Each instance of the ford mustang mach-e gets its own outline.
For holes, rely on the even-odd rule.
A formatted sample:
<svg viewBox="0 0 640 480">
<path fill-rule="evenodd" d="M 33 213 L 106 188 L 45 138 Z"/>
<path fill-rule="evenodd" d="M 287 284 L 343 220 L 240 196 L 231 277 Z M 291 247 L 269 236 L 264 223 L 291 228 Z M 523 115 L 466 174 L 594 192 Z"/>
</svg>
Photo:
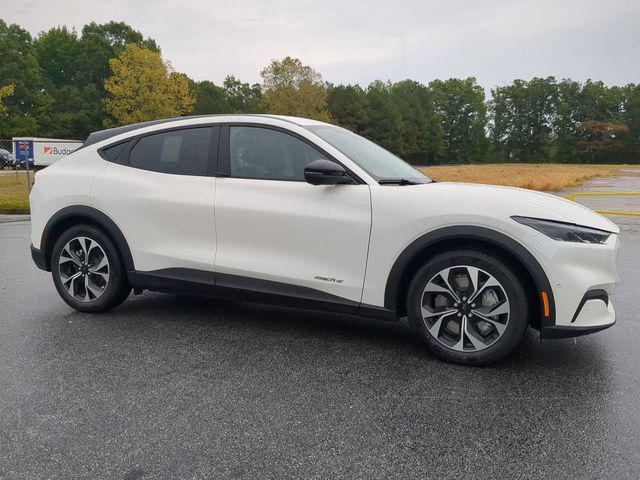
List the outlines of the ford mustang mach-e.
<svg viewBox="0 0 640 480">
<path fill-rule="evenodd" d="M 619 229 L 611 221 L 576 203 L 551 195 L 521 189 L 458 183 L 436 182 L 372 142 L 337 126 L 301 118 L 255 115 L 219 115 L 167 119 L 94 132 L 80 149 L 40 172 L 31 193 L 32 257 L 39 267 L 52 273 L 53 282 L 62 299 L 80 312 L 98 312 L 117 307 L 134 289 L 194 293 L 342 312 L 392 320 L 407 316 L 415 332 L 435 354 L 453 362 L 484 365 L 508 354 L 519 342 L 530 325 L 545 338 L 567 337 L 598 331 L 615 324 L 615 311 L 609 298 L 617 283 L 615 264 Z"/>
</svg>

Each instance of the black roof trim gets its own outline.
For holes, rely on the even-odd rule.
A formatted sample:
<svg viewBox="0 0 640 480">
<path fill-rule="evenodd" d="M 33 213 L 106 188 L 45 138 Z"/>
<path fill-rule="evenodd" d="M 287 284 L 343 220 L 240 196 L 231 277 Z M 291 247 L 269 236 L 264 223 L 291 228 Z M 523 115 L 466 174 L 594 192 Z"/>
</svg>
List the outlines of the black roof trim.
<svg viewBox="0 0 640 480">
<path fill-rule="evenodd" d="M 118 135 L 139 129 L 150 126 L 177 121 L 200 118 L 210 118 L 232 116 L 251 116 L 256 117 L 271 118 L 299 125 L 297 123 L 289 120 L 274 116 L 258 114 L 205 114 L 203 115 L 198 115 L 178 117 L 174 117 L 143 122 L 102 130 L 91 133 L 87 138 L 82 147 L 85 147 L 108 139 Z"/>
</svg>

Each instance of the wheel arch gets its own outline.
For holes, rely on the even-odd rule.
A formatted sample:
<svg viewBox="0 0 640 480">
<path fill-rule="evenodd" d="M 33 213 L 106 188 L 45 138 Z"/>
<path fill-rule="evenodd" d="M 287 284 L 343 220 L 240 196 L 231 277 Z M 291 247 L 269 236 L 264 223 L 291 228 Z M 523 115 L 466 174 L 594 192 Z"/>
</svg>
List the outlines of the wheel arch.
<svg viewBox="0 0 640 480">
<path fill-rule="evenodd" d="M 121 231 L 114 221 L 104 213 L 94 207 L 83 205 L 74 205 L 65 207 L 58 211 L 50 218 L 45 227 L 42 234 L 40 246 L 40 250 L 43 252 L 46 269 L 51 271 L 51 258 L 53 248 L 57 240 L 63 232 L 74 225 L 85 224 L 89 224 L 103 229 L 106 233 L 116 245 L 127 272 L 135 271 L 132 254 L 125 238 Z"/>
<path fill-rule="evenodd" d="M 385 308 L 394 311 L 400 316 L 406 314 L 406 297 L 409 285 L 417 270 L 430 258 L 439 253 L 454 249 L 478 249 L 499 255 L 516 268 L 522 271 L 525 282 L 525 288 L 533 313 L 531 325 L 538 329 L 555 324 L 555 305 L 551 285 L 543 269 L 533 255 L 517 241 L 506 235 L 487 228 L 475 226 L 453 226 L 439 229 L 423 235 L 414 241 L 398 256 L 388 276 L 385 289 L 384 304 Z M 542 291 L 546 292 L 549 304 L 549 317 L 544 317 L 541 296 Z"/>
</svg>

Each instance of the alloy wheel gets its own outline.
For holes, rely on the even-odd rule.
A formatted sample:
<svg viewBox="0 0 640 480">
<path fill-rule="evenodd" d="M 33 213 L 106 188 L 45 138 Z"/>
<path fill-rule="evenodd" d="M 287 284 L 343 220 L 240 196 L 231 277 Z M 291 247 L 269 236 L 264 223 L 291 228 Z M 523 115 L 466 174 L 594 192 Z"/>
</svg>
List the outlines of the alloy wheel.
<svg viewBox="0 0 640 480">
<path fill-rule="evenodd" d="M 504 288 L 496 278 L 484 270 L 470 265 L 461 265 L 443 269 L 430 279 L 423 291 L 421 308 L 423 321 L 433 338 L 445 346 L 456 351 L 467 352 L 479 351 L 489 347 L 501 338 L 507 327 L 510 317 L 510 306 L 508 297 Z"/>
<path fill-rule="evenodd" d="M 86 237 L 75 237 L 65 244 L 60 253 L 58 261 L 59 276 L 63 286 L 69 295 L 76 300 L 87 303 L 95 301 L 103 295 L 109 283 L 110 267 L 107 256 L 103 248 L 93 239 Z"/>
</svg>

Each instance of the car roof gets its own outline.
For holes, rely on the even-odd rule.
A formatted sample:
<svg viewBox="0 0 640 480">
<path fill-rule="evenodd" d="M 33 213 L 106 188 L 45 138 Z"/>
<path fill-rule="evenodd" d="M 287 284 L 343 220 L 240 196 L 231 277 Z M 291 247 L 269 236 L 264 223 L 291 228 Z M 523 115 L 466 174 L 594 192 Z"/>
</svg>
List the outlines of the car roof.
<svg viewBox="0 0 640 480">
<path fill-rule="evenodd" d="M 254 117 L 271 118 L 289 122 L 301 126 L 322 125 L 326 123 L 300 117 L 280 115 L 250 114 L 208 114 L 206 115 L 200 115 L 168 118 L 149 121 L 111 128 L 94 132 L 89 135 L 83 145 L 83 147 L 106 140 L 112 137 L 125 133 L 146 127 L 177 121 L 199 118 L 205 118 L 209 117 L 213 119 L 227 116 L 242 117 Z"/>
</svg>

